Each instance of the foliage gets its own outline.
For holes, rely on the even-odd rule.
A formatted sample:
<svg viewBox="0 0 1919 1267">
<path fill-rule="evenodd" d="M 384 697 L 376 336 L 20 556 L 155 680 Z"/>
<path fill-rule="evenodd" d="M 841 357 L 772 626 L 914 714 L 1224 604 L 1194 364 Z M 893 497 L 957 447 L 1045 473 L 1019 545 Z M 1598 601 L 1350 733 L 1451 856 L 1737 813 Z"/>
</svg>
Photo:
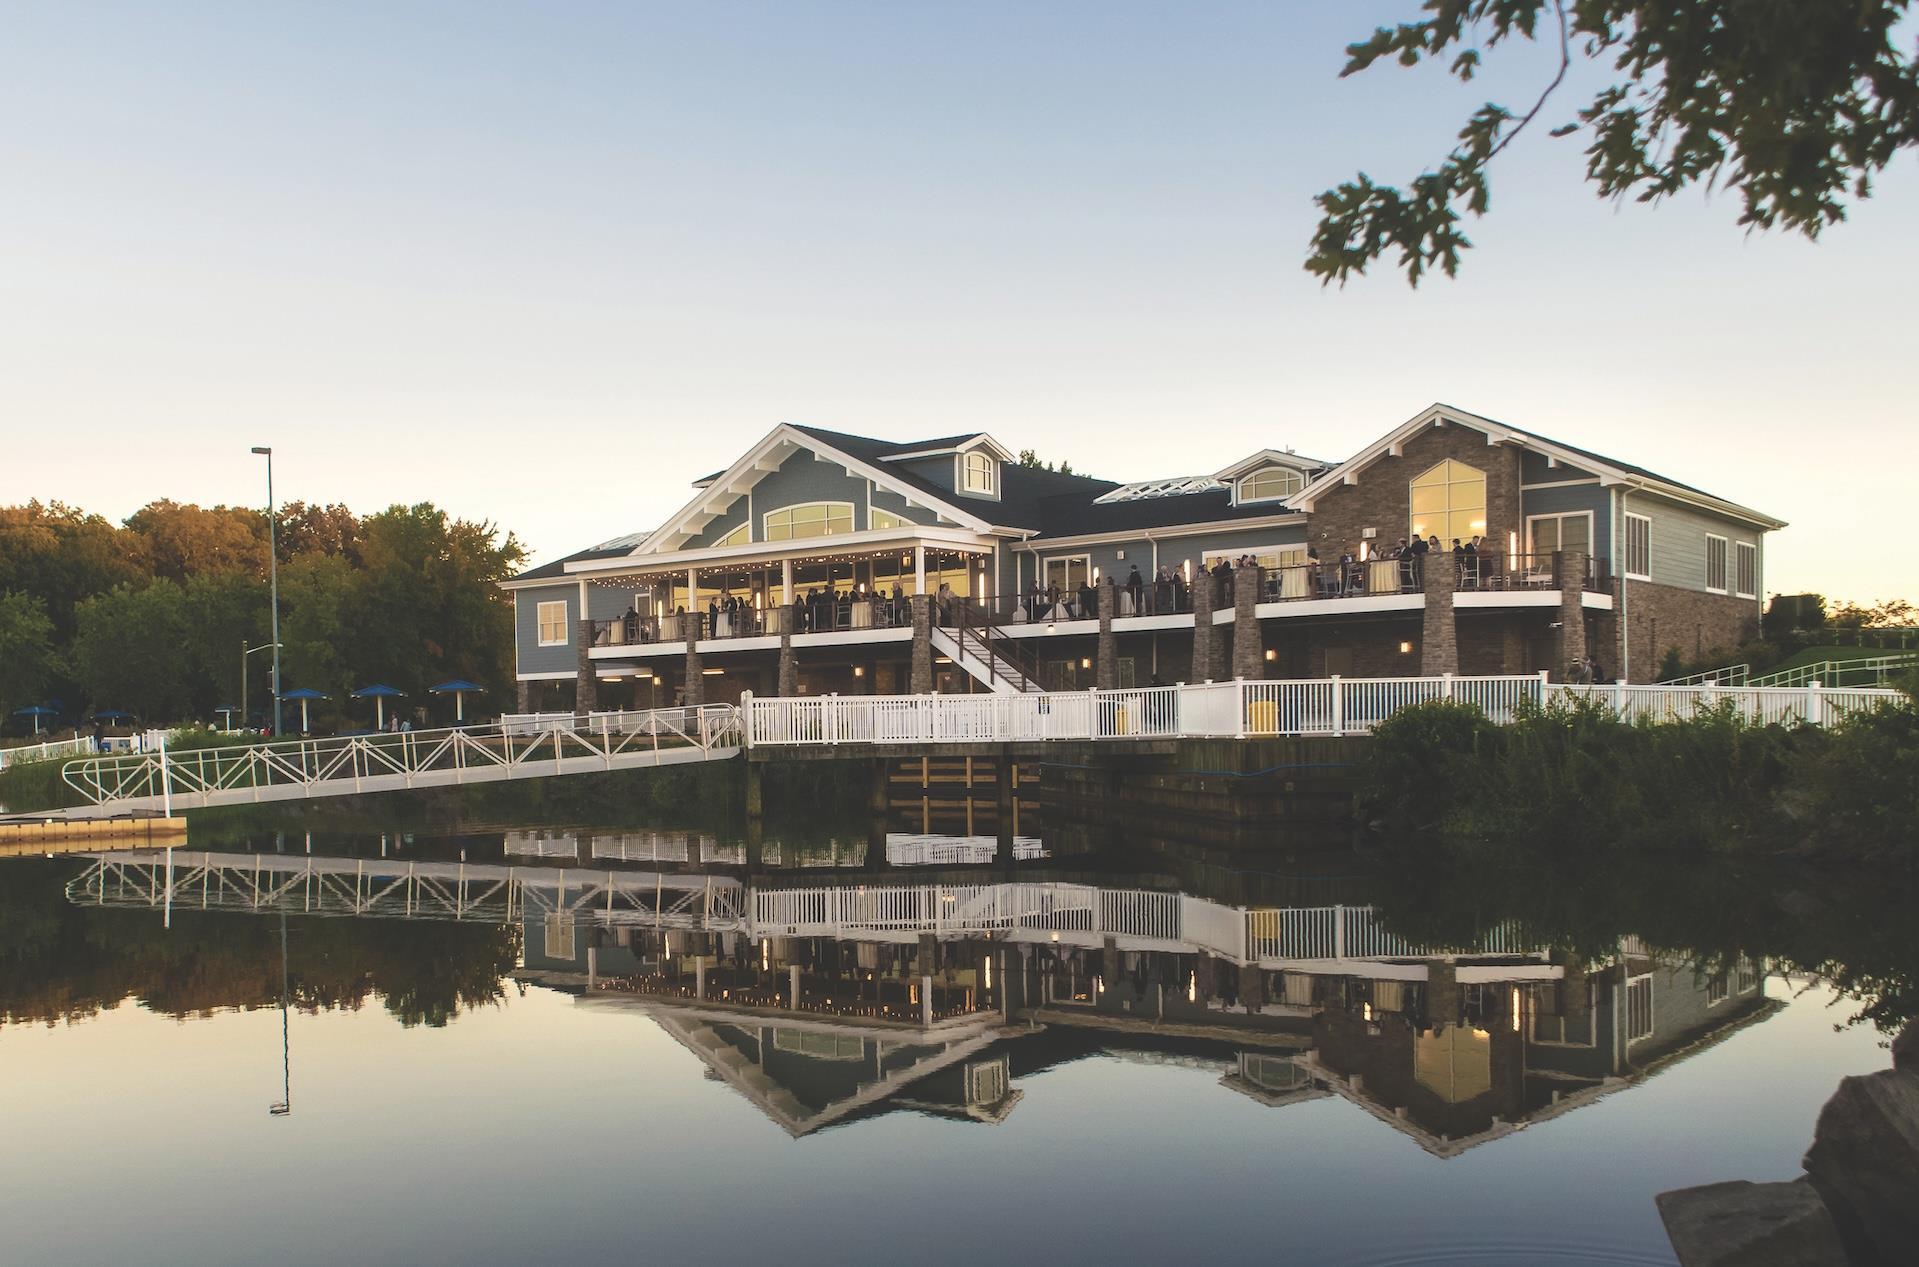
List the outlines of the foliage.
<svg viewBox="0 0 1919 1267">
<path fill-rule="evenodd" d="M 1062 460 L 1056 465 L 1051 462 L 1042 462 L 1035 450 L 1025 449 L 1018 452 L 1016 464 L 1022 468 L 1052 471 L 1062 474 L 1075 474 L 1070 461 Z"/>
<path fill-rule="evenodd" d="M 1325 283 L 1344 282 L 1392 250 L 1414 286 L 1435 264 L 1450 278 L 1471 243 L 1460 230 L 1462 212 L 1481 217 L 1489 209 L 1489 163 L 1539 115 L 1563 83 L 1575 58 L 1613 66 L 1614 78 L 1552 136 L 1585 135 L 1588 179 L 1602 196 L 1653 203 L 1693 186 L 1734 188 L 1744 202 L 1740 223 L 1760 230 L 1780 226 L 1813 237 L 1845 216 L 1847 199 L 1869 197 L 1871 176 L 1919 139 L 1919 68 L 1892 38 L 1909 0 L 1858 0 L 1845 4 L 1748 0 L 1422 0 L 1423 20 L 1387 27 L 1348 47 L 1347 77 L 1389 58 L 1406 67 L 1440 61 L 1462 83 L 1473 80 L 1486 53 L 1513 39 L 1546 43 L 1557 53 L 1555 74 L 1524 112 L 1488 101 L 1469 117 L 1451 154 L 1404 189 L 1375 183 L 1364 173 L 1315 198 L 1323 213 L 1305 266 Z"/>
<path fill-rule="evenodd" d="M 33 689 L 135 713 L 152 723 L 211 717 L 218 706 L 240 704 L 243 644 L 259 648 L 270 640 L 266 518 L 254 509 L 186 505 L 161 499 L 133 514 L 122 527 L 58 504 L 0 508 L 0 586 L 37 603 L 50 624 L 4 661 Z M 506 700 L 512 687 L 512 608 L 495 583 L 512 574 L 524 556 L 518 541 L 489 524 L 455 519 L 430 504 L 392 507 L 362 520 L 344 506 L 292 503 L 283 508 L 280 534 L 283 686 L 311 686 L 334 698 L 312 714 L 316 727 L 346 723 L 348 690 L 381 679 L 407 692 L 414 707 L 428 704 L 424 688 L 452 677 L 470 678 Z M 270 711 L 270 675 L 264 654 L 245 662 L 256 717 Z M 21 641 L 19 613 L 0 608 L 0 650 Z M 0 699 L 22 688 L 0 676 Z"/>
<path fill-rule="evenodd" d="M 44 601 L 33 595 L 0 590 L 0 718 L 10 717 L 15 710 L 40 702 L 54 667 L 53 629 Z"/>
<path fill-rule="evenodd" d="M 1832 728 L 1762 726 L 1746 722 L 1729 704 L 1703 708 L 1685 720 L 1655 724 L 1622 723 L 1603 703 L 1577 700 L 1523 711 L 1512 726 L 1494 727 L 1468 706 L 1438 702 L 1403 711 L 1374 729 L 1357 808 L 1387 836 L 1435 837 L 1488 858 L 1504 858 L 1543 838 L 1560 850 L 1763 857 L 1797 855 L 1919 869 L 1919 702 L 1909 699 L 1850 715 Z"/>
</svg>

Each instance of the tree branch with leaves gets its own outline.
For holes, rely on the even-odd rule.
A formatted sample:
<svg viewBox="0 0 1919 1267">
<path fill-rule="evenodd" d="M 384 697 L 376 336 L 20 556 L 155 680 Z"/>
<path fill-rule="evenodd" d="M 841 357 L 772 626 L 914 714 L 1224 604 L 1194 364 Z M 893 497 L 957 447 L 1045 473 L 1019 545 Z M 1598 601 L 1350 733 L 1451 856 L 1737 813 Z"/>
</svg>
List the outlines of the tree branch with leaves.
<svg viewBox="0 0 1919 1267">
<path fill-rule="evenodd" d="M 1523 113 L 1490 101 L 1471 115 L 1446 159 L 1402 188 L 1377 183 L 1364 173 L 1315 197 L 1321 213 L 1305 266 L 1325 284 L 1345 282 L 1391 252 L 1413 286 L 1435 266 L 1451 278 L 1471 243 L 1462 230 L 1463 215 L 1484 216 L 1490 206 L 1489 166 L 1542 112 L 1565 82 L 1574 58 L 1610 63 L 1618 77 L 1550 134 L 1586 136 L 1587 179 L 1603 197 L 1655 203 L 1693 185 L 1736 189 L 1743 202 L 1739 223 L 1751 229 L 1785 228 L 1815 239 L 1824 228 L 1845 219 L 1848 200 L 1870 197 L 1872 177 L 1919 138 L 1919 65 L 1893 41 L 1912 0 L 1423 0 L 1424 20 L 1379 30 L 1349 48 L 1344 78 L 1392 57 L 1402 66 L 1445 60 L 1452 76 L 1470 83 L 1488 53 L 1516 38 L 1558 46 L 1557 71 Z"/>
</svg>

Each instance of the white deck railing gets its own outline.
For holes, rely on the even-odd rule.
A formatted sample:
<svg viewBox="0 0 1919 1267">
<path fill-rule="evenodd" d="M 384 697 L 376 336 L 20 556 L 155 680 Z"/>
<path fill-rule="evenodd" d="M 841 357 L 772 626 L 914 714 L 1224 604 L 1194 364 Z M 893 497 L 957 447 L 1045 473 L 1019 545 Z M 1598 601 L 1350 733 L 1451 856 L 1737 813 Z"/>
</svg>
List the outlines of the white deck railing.
<svg viewBox="0 0 1919 1267">
<path fill-rule="evenodd" d="M 94 740 L 89 736 L 80 736 L 75 738 L 0 748 L 0 771 L 12 765 L 49 759 L 55 757 L 92 754 L 95 750 Z"/>
<path fill-rule="evenodd" d="M 1547 704 L 1559 699 L 1591 699 L 1630 721 L 1674 721 L 1703 708 L 1731 704 L 1742 717 L 1757 723 L 1830 725 L 1848 713 L 1897 697 L 1891 689 L 1824 689 L 1815 682 L 1801 687 L 1648 686 L 1551 684 L 1542 675 L 1239 681 L 1170 687 L 999 695 L 839 696 L 742 700 L 749 745 L 919 744 L 1177 738 L 1237 738 L 1363 734 L 1402 709 L 1445 698 L 1476 706 L 1495 722 L 1510 723 L 1521 703 Z"/>
</svg>

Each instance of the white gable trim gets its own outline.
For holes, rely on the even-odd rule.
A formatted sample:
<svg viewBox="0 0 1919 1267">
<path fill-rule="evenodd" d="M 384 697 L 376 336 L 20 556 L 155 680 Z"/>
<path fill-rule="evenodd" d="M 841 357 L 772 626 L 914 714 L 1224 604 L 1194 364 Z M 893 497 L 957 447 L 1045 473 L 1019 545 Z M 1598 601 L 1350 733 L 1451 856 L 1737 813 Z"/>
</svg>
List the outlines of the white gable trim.
<svg viewBox="0 0 1919 1267">
<path fill-rule="evenodd" d="M 987 522 L 948 502 L 897 481 L 891 473 L 865 463 L 784 422 L 778 426 L 636 547 L 632 556 L 653 555 L 681 550 L 684 539 L 702 530 L 768 474 L 778 470 L 793 451 L 806 450 L 905 498 L 909 506 L 923 506 L 978 532 L 989 530 Z"/>
<path fill-rule="evenodd" d="M 1602 486 L 1623 486 L 1646 491 L 1767 529 L 1784 528 L 1786 522 L 1731 502 L 1620 468 L 1589 455 L 1575 453 L 1550 441 L 1506 427 L 1483 417 L 1435 403 L 1342 463 L 1328 470 L 1284 503 L 1290 508 L 1311 512 L 1316 498 L 1337 487 L 1358 483 L 1361 470 L 1384 456 L 1401 456 L 1404 443 L 1423 429 L 1451 424 L 1482 432 L 1489 447 L 1510 444 L 1535 451 L 1556 462 L 1596 473 Z"/>
<path fill-rule="evenodd" d="M 964 453 L 976 448 L 987 448 L 1002 463 L 1016 462 L 1016 455 L 987 433 L 980 433 L 960 444 L 888 454 L 883 457 L 882 461 L 891 462 L 914 460 Z"/>
<path fill-rule="evenodd" d="M 1297 471 L 1304 476 L 1315 470 L 1325 469 L 1330 464 L 1295 453 L 1269 449 L 1264 449 L 1213 474 L 1212 478 L 1229 485 L 1235 484 L 1238 478 L 1268 466 L 1280 466 Z"/>
</svg>

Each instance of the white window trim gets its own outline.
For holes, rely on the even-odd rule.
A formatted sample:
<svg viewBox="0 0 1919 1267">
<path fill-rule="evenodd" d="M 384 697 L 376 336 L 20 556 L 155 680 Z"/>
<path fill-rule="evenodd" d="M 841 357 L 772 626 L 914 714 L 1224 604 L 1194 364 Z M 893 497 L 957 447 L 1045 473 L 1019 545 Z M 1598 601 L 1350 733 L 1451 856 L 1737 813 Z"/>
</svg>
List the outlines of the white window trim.
<svg viewBox="0 0 1919 1267">
<path fill-rule="evenodd" d="M 1233 505 L 1250 505 L 1282 501 L 1296 494 L 1304 488 L 1307 481 L 1303 472 L 1277 463 L 1270 463 L 1237 477 L 1233 482 Z M 1291 474 L 1298 480 L 1297 486 L 1288 491 L 1261 497 L 1244 496 L 1242 491 L 1245 485 L 1257 477 L 1273 471 Z"/>
<path fill-rule="evenodd" d="M 1620 562 L 1622 574 L 1630 579 L 1651 580 L 1652 552 L 1652 530 L 1653 522 L 1650 516 L 1641 515 L 1628 511 L 1623 514 L 1624 526 L 1622 544 L 1623 556 Z M 1631 542 L 1631 523 L 1636 520 L 1646 525 L 1646 572 L 1634 572 L 1630 570 L 1632 549 Z"/>
<path fill-rule="evenodd" d="M 1530 555 L 1533 538 L 1533 525 L 1536 521 L 1549 519 L 1558 520 L 1577 517 L 1584 517 L 1587 522 L 1588 558 L 1592 557 L 1596 552 L 1594 512 L 1589 509 L 1584 511 L 1544 512 L 1526 516 L 1523 525 L 1525 530 L 1524 543 L 1525 552 Z M 1561 537 L 1563 542 L 1563 531 Z"/>
<path fill-rule="evenodd" d="M 1722 535 L 1708 533 L 1704 535 L 1706 541 L 1703 574 L 1705 592 L 1723 595 L 1730 591 L 1733 578 L 1730 573 L 1733 563 L 1730 539 Z M 1724 548 L 1722 554 L 1722 585 L 1714 586 L 1711 582 L 1711 545 L 1712 541 L 1718 541 Z"/>
<path fill-rule="evenodd" d="M 569 640 L 564 633 L 567 623 L 567 600 L 544 600 L 536 603 L 536 636 L 539 646 L 543 647 L 568 645 Z M 558 607 L 560 611 L 559 625 L 562 631 L 561 636 L 555 640 L 545 637 L 546 617 L 547 608 Z"/>
<path fill-rule="evenodd" d="M 855 523 L 854 514 L 854 504 L 846 501 L 809 501 L 782 506 L 766 512 L 761 516 L 760 523 L 763 543 L 774 543 L 767 523 L 772 516 L 815 506 L 821 506 L 845 509 L 849 524 Z M 824 533 L 814 537 L 789 537 L 779 539 L 783 541 L 799 541 L 816 540 L 835 535 L 848 535 L 855 529 L 849 528 L 849 534 Z"/>
<path fill-rule="evenodd" d="M 1736 597 L 1751 599 L 1757 597 L 1759 568 L 1757 543 L 1741 541 L 1734 543 L 1733 573 L 1730 578 Z M 1738 585 L 1740 573 L 1738 561 L 1742 553 L 1751 557 L 1752 590 L 1740 589 Z"/>
<path fill-rule="evenodd" d="M 748 544 L 752 542 L 752 521 L 747 519 L 729 529 L 712 543 L 709 548 L 720 548 L 730 545 Z M 732 535 L 745 530 L 747 535 L 743 541 L 728 541 Z"/>
<path fill-rule="evenodd" d="M 997 500 L 1001 497 L 1002 463 L 991 453 L 977 447 L 955 453 L 955 487 L 957 492 L 964 496 Z M 991 487 L 983 491 L 969 488 L 967 482 L 967 460 L 975 454 L 985 457 L 989 465 Z"/>
</svg>

